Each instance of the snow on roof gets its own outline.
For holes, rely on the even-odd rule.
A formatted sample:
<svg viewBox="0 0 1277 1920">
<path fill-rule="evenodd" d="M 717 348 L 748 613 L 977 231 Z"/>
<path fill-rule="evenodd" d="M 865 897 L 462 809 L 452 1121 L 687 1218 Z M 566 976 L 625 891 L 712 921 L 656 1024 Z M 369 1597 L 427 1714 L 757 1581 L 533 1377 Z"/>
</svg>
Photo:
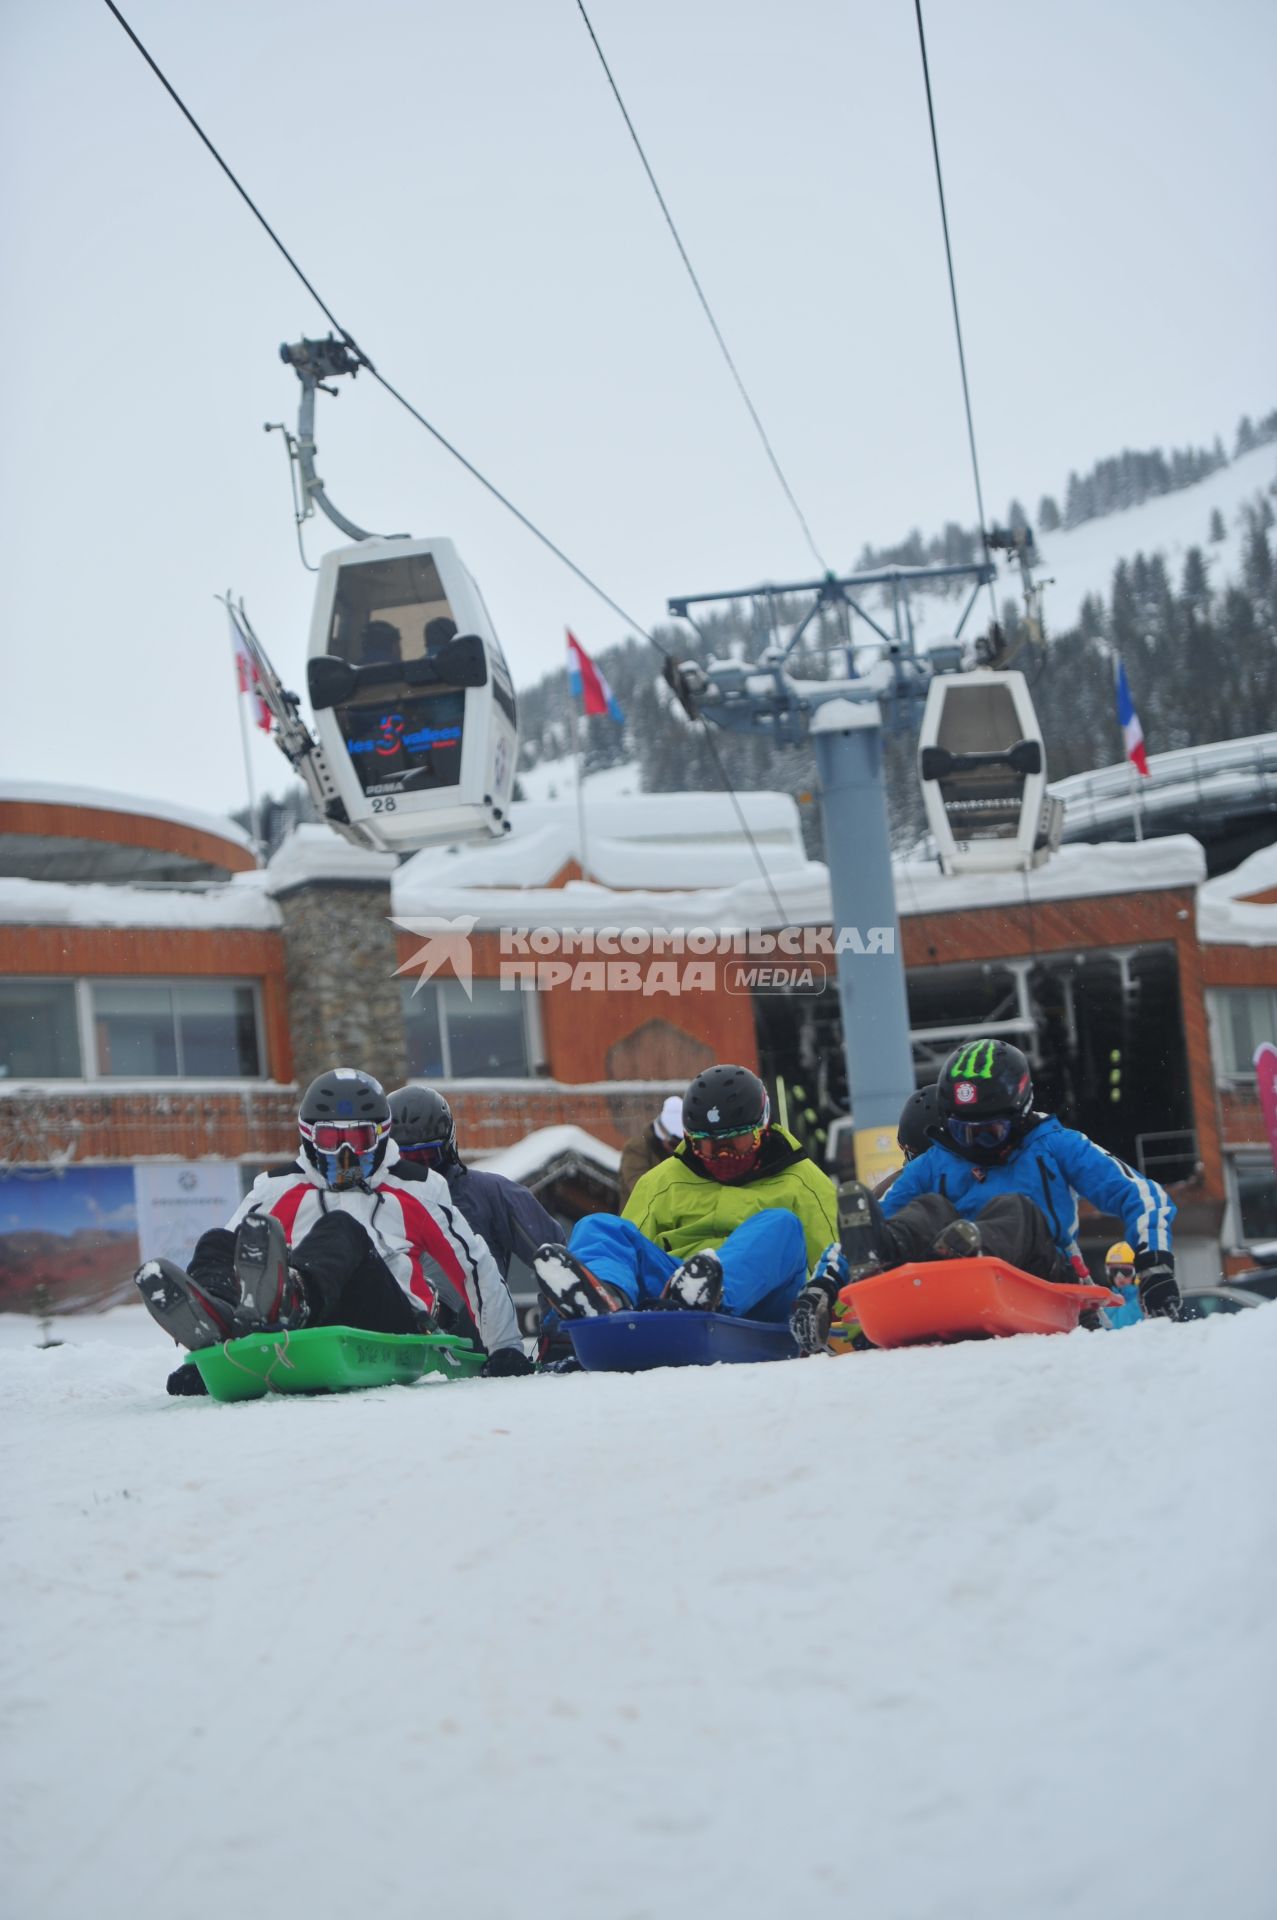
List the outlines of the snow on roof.
<svg viewBox="0 0 1277 1920">
<path fill-rule="evenodd" d="M 262 875 L 255 871 L 234 876 L 231 881 L 197 888 L 36 881 L 13 877 L 0 878 L 0 924 L 173 928 L 207 930 L 228 928 L 275 930 L 281 923 L 280 912 L 261 886 Z"/>
<path fill-rule="evenodd" d="M 421 850 L 401 869 L 400 884 L 415 893 L 455 888 L 546 888 L 569 861 L 587 866 L 591 879 L 611 888 L 687 888 L 738 883 L 757 873 L 757 864 L 729 795 L 707 792 L 596 797 L 587 781 L 585 792 L 585 857 L 582 863 L 580 824 L 575 799 L 515 803 L 510 807 L 511 833 L 493 843 Z M 751 792 L 738 795 L 749 828 L 771 871 L 789 873 L 806 866 L 798 807 L 791 795 L 770 792 Z"/>
<path fill-rule="evenodd" d="M 0 779 L 0 803 L 29 804 L 91 809 L 121 813 L 170 822 L 212 835 L 252 851 L 251 837 L 227 816 L 206 813 L 167 801 L 84 787 L 62 785 L 58 783 Z"/>
<path fill-rule="evenodd" d="M 770 890 L 758 876 L 734 885 L 657 892 L 638 889 L 620 895 L 605 887 L 578 881 L 561 888 L 424 886 L 414 880 L 415 859 L 399 871 L 393 889 L 395 917 L 471 915 L 479 928 L 676 928 L 704 927 L 728 932 L 779 925 Z M 1135 844 L 1063 847 L 1044 866 L 1027 873 L 944 876 L 935 863 L 911 861 L 895 864 L 897 910 L 904 916 L 1196 886 L 1205 876 L 1205 858 L 1198 843 L 1186 835 Z M 788 925 L 829 925 L 832 915 L 827 868 L 808 861 L 802 867 L 772 875 Z"/>
<path fill-rule="evenodd" d="M 518 1143 L 475 1161 L 476 1170 L 499 1174 L 512 1180 L 525 1181 L 565 1156 L 572 1155 L 590 1161 L 608 1173 L 617 1173 L 620 1164 L 621 1152 L 575 1125 L 558 1125 L 535 1130 Z"/>
<path fill-rule="evenodd" d="M 1277 844 L 1258 850 L 1232 872 L 1205 882 L 1198 894 L 1198 938 L 1204 944 L 1233 944 L 1247 946 L 1277 945 L 1277 903 L 1262 904 L 1249 897 L 1277 888 Z"/>
<path fill-rule="evenodd" d="M 398 855 L 375 851 L 352 843 L 324 824 L 305 823 L 295 827 L 268 863 L 266 885 L 270 893 L 277 894 L 303 884 L 328 881 L 369 881 L 388 880 L 398 869 Z"/>
</svg>

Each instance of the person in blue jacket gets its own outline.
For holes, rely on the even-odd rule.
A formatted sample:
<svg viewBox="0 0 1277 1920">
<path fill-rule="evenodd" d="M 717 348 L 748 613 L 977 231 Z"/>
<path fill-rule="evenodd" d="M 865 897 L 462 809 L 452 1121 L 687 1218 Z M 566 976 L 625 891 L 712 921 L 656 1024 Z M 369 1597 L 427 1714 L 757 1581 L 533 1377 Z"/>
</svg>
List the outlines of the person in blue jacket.
<svg viewBox="0 0 1277 1920">
<path fill-rule="evenodd" d="M 1078 1196 L 1122 1221 L 1133 1255 L 1143 1313 L 1178 1318 L 1180 1300 L 1170 1241 L 1176 1208 L 1164 1189 L 1053 1116 L 1034 1111 L 1030 1065 L 1022 1050 L 1001 1039 L 980 1037 L 952 1052 L 939 1076 L 934 1144 L 908 1163 L 878 1203 L 865 1187 L 849 1182 L 839 1192 L 840 1240 L 851 1280 L 913 1260 L 966 1257 L 985 1252 L 1054 1282 L 1071 1282 L 1089 1277 L 1078 1246 Z M 800 1300 L 794 1319 L 795 1336 L 807 1352 L 831 1316 L 835 1276 L 816 1276 Z"/>
</svg>

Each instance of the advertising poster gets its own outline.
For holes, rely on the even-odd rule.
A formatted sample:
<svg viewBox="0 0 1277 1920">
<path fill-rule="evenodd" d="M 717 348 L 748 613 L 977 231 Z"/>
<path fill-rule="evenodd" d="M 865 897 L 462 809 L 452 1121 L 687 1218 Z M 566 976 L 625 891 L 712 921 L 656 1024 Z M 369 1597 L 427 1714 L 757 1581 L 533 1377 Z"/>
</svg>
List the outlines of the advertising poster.
<svg viewBox="0 0 1277 1920">
<path fill-rule="evenodd" d="M 128 1166 L 70 1167 L 15 1172 L 0 1181 L 0 1311 L 42 1311 L 65 1312 L 99 1309 L 136 1298 L 131 1278 L 140 1259 L 133 1168 Z"/>
<path fill-rule="evenodd" d="M 140 1164 L 134 1169 L 137 1201 L 137 1230 L 141 1259 L 165 1258 L 185 1267 L 201 1234 L 209 1228 L 226 1226 L 243 1197 L 239 1164 L 226 1161 L 204 1161 L 180 1164 Z"/>
</svg>

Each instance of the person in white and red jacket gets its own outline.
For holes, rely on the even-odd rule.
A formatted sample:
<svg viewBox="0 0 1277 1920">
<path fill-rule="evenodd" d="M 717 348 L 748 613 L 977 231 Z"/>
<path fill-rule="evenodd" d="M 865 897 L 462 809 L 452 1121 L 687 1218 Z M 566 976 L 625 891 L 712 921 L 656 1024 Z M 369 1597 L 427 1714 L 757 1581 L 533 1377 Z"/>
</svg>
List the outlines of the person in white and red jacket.
<svg viewBox="0 0 1277 1920">
<path fill-rule="evenodd" d="M 262 1174 L 227 1226 L 202 1235 L 186 1271 L 162 1260 L 146 1262 L 135 1279 L 152 1316 L 181 1344 L 193 1351 L 261 1328 L 345 1325 L 386 1333 L 409 1333 L 441 1325 L 478 1340 L 488 1351 L 487 1373 L 498 1375 L 532 1371 L 522 1346 L 514 1304 L 489 1249 L 456 1208 L 441 1175 L 409 1182 L 396 1177 L 389 1100 L 375 1078 L 343 1067 L 318 1076 L 304 1094 L 299 1111 L 300 1151 L 295 1165 L 283 1174 Z M 200 1392 L 199 1372 L 188 1364 L 170 1378 L 170 1393 Z"/>
</svg>

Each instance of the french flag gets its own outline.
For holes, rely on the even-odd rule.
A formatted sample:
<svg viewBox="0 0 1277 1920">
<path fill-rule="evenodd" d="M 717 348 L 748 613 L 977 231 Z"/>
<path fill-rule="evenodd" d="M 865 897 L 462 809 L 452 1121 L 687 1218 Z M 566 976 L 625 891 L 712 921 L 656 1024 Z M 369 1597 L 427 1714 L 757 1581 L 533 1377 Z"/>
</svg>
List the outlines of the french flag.
<svg viewBox="0 0 1277 1920">
<path fill-rule="evenodd" d="M 1141 725 L 1135 709 L 1124 665 L 1119 658 L 1116 662 L 1116 687 L 1117 715 L 1123 738 L 1126 756 L 1142 776 L 1148 777 L 1150 773 Z"/>
<path fill-rule="evenodd" d="M 582 700 L 584 716 L 607 715 L 620 724 L 624 724 L 624 716 L 602 671 L 595 665 L 571 631 L 567 629 L 569 690 L 573 698 Z"/>
</svg>

